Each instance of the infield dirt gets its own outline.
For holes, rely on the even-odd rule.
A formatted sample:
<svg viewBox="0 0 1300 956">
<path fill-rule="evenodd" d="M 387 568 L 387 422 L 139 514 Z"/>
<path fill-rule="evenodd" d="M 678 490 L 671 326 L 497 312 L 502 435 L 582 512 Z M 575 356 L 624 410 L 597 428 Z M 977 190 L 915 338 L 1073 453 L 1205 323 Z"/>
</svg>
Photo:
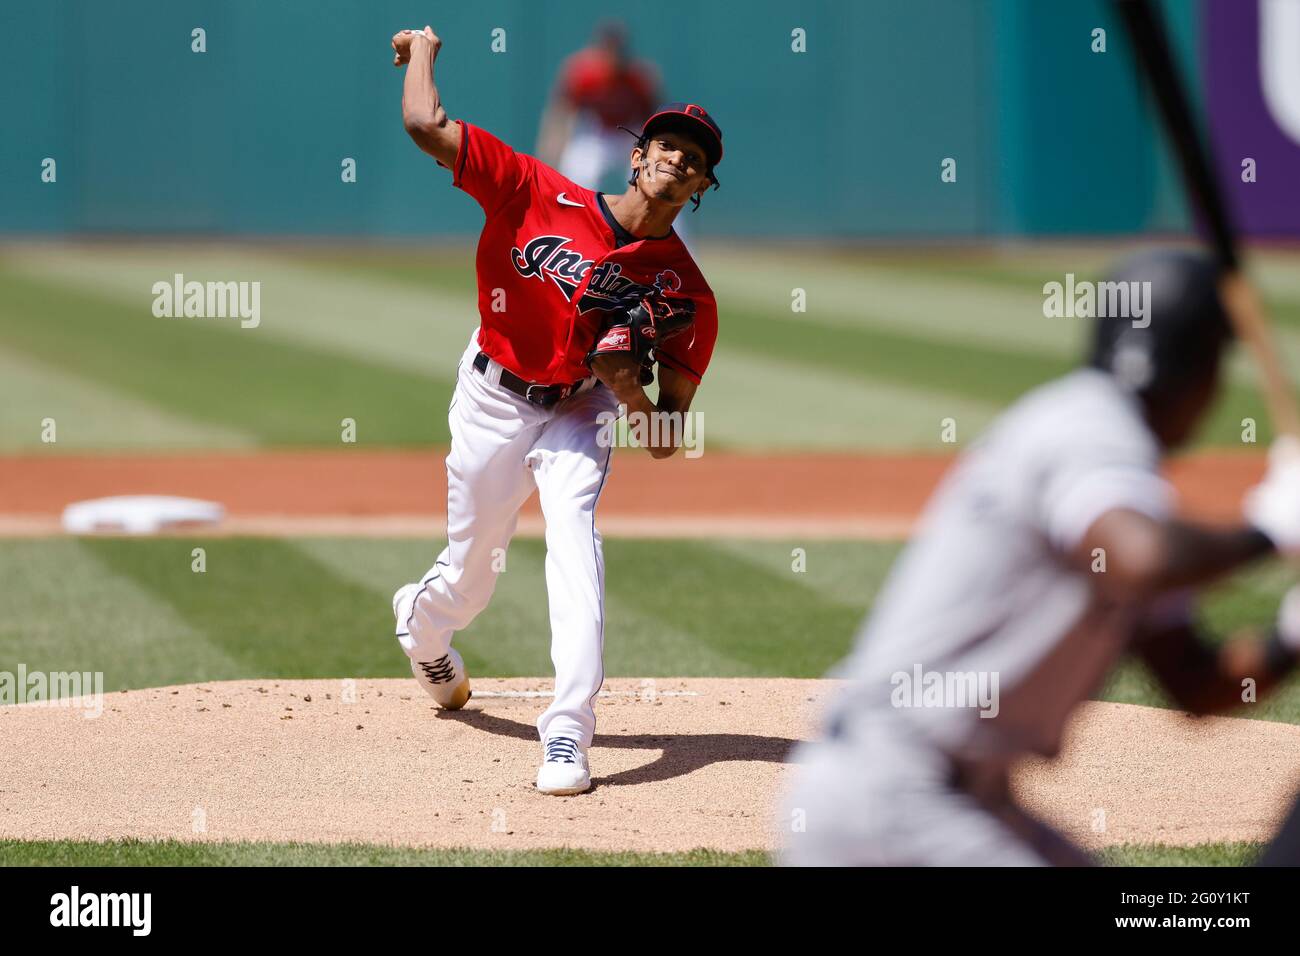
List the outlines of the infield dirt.
<svg viewBox="0 0 1300 956">
<path fill-rule="evenodd" d="M 0 763 L 0 837 L 40 839 L 176 838 L 190 840 L 283 840 L 512 849 L 565 846 L 601 850 L 772 849 L 781 837 L 775 807 L 790 767 L 783 762 L 793 742 L 811 735 L 832 681 L 705 679 L 610 680 L 598 707 L 599 726 L 591 755 L 594 789 L 575 798 L 542 797 L 532 784 L 540 751 L 533 722 L 546 705 L 549 680 L 476 680 L 474 700 L 455 715 L 437 711 L 409 680 L 240 681 L 139 690 L 107 695 L 101 717 L 87 720 L 77 708 L 24 705 L 0 707 L 0 730 L 12 759 Z M 1063 760 L 1022 768 L 1015 785 L 1027 804 L 1087 847 L 1136 842 L 1179 844 L 1268 838 L 1300 782 L 1300 726 L 1227 718 L 1192 721 L 1174 712 L 1110 703 L 1089 703 L 1074 720 Z"/>
</svg>

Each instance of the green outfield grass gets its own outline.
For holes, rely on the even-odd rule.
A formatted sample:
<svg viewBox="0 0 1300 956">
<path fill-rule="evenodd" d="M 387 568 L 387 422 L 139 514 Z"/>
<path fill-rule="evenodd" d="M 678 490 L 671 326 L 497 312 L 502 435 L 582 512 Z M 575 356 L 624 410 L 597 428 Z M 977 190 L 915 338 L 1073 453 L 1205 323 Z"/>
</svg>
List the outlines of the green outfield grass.
<svg viewBox="0 0 1300 956">
<path fill-rule="evenodd" d="M 710 866 L 768 866 L 774 861 L 763 851 L 724 852 L 703 850 L 676 853 L 597 852 L 567 849 L 508 851 L 390 847 L 354 843 L 340 844 L 150 841 L 34 841 L 0 840 L 0 866 L 453 866 Z M 1096 856 L 1101 864 L 1111 866 L 1247 866 L 1253 864 L 1264 846 L 1253 843 L 1221 843 L 1187 847 L 1152 845 L 1125 845 L 1105 849 Z"/>
<path fill-rule="evenodd" d="M 410 672 L 393 636 L 389 597 L 396 585 L 418 576 L 433 557 L 429 544 L 411 540 L 214 538 L 192 539 L 57 538 L 0 540 L 0 572 L 9 601 L 0 624 L 0 669 L 104 671 L 107 691 L 222 679 L 404 677 Z M 664 541 L 614 539 L 606 542 L 608 602 L 607 676 L 823 676 L 844 654 L 900 546 L 856 541 Z M 765 854 L 665 854 L 546 851 L 517 853 L 346 846 L 125 842 L 101 843 L 0 841 L 0 865 L 763 865 Z M 513 543 L 491 607 L 457 640 L 472 673 L 486 677 L 550 674 L 542 541 L 522 537 Z M 1217 632 L 1267 624 L 1288 581 L 1283 569 L 1264 568 L 1237 576 L 1208 595 L 1203 614 Z M 1198 847 L 1131 846 L 1108 849 L 1099 858 L 1108 865 L 1246 865 L 1260 849 L 1251 843 Z M 1167 702 L 1138 665 L 1124 664 L 1099 695 L 1106 699 L 1161 706 Z M 1239 715 L 1300 723 L 1300 682 L 1293 681 Z M 807 551 L 806 572 L 791 570 L 791 550 L 798 545 Z M 192 548 L 206 548 L 206 572 L 191 571 Z M 656 587 L 645 589 L 644 568 L 656 568 Z"/>
<path fill-rule="evenodd" d="M 7 611 L 0 619 L 0 663 L 22 661 L 32 670 L 103 670 L 109 690 L 218 679 L 409 676 L 406 662 L 393 635 L 390 594 L 402 583 L 418 579 L 436 556 L 431 544 L 413 540 L 323 539 L 62 539 L 0 540 L 0 580 L 6 581 Z M 793 543 L 738 541 L 643 541 L 607 540 L 607 606 L 606 673 L 611 676 L 821 676 L 843 653 L 897 546 L 863 546 L 850 542 L 806 542 L 807 572 L 791 571 Z M 550 633 L 544 581 L 544 542 L 521 537 L 512 544 L 491 607 L 456 641 L 472 673 L 483 676 L 531 676 L 550 673 Z M 206 573 L 192 572 L 192 548 L 206 548 Z M 646 568 L 655 568 L 655 587 L 646 588 Z"/>
<path fill-rule="evenodd" d="M 0 866 L 451 866 L 582 866 L 763 866 L 771 862 L 764 851 L 724 852 L 700 849 L 684 853 L 599 852 L 570 849 L 510 851 L 392 847 L 354 843 L 331 844 L 236 842 L 199 843 L 176 841 L 32 841 L 0 840 Z"/>
<path fill-rule="evenodd" d="M 108 690 L 227 679 L 408 676 L 407 664 L 394 639 L 390 600 L 394 587 L 419 576 L 435 557 L 429 544 L 415 540 L 218 538 L 190 539 L 57 538 L 0 540 L 0 580 L 6 581 L 7 607 L 0 624 L 0 669 L 23 663 L 31 670 L 103 670 Z M 898 544 L 850 541 L 657 540 L 614 539 L 606 542 L 608 615 L 605 659 L 607 676 L 822 677 L 844 656 L 898 549 Z M 551 673 L 542 540 L 524 537 L 513 542 L 491 606 L 456 641 L 472 673 L 486 677 L 534 676 Z M 1269 626 L 1289 578 L 1284 567 L 1266 566 L 1237 576 L 1208 594 L 1202 614 L 1214 634 Z M 1100 695 L 1104 699 L 1165 707 L 1167 701 L 1142 668 L 1130 662 L 1115 671 Z M 1238 714 L 1300 724 L 1300 681 L 1293 681 Z M 806 550 L 806 572 L 793 572 L 791 553 L 796 546 Z M 206 572 L 191 571 L 193 547 L 206 549 Z M 645 568 L 655 568 L 655 588 L 645 588 Z"/>
<path fill-rule="evenodd" d="M 1096 855 L 1100 862 L 1108 866 L 1213 867 L 1253 866 L 1266 846 L 1261 843 L 1247 842 L 1203 844 L 1189 847 L 1170 846 L 1154 844 L 1129 844 L 1107 848 Z"/>
<path fill-rule="evenodd" d="M 424 445 L 447 440 L 445 416 L 459 357 L 476 322 L 471 242 L 439 249 L 338 248 L 310 250 L 230 244 L 0 247 L 0 451 L 338 445 L 341 419 L 355 419 L 361 445 Z M 706 413 L 707 439 L 714 448 L 940 449 L 941 420 L 956 418 L 959 443 L 972 437 L 1022 391 L 1071 367 L 1086 328 L 1080 319 L 1044 319 L 1042 285 L 1070 273 L 1096 278 L 1115 250 L 1046 245 L 1008 252 L 779 250 L 703 244 L 698 256 L 720 302 L 722 327 L 715 359 L 695 407 Z M 188 279 L 261 282 L 261 325 L 243 330 L 236 319 L 154 318 L 151 287 L 180 271 Z M 1289 365 L 1300 373 L 1300 285 L 1295 254 L 1262 255 L 1259 271 Z M 1238 448 L 1242 417 L 1266 420 L 1245 362 L 1239 360 L 1203 441 Z M 57 446 L 40 444 L 41 421 L 51 416 L 60 424 Z M 806 311 L 791 311 L 794 289 L 805 291 Z"/>
</svg>

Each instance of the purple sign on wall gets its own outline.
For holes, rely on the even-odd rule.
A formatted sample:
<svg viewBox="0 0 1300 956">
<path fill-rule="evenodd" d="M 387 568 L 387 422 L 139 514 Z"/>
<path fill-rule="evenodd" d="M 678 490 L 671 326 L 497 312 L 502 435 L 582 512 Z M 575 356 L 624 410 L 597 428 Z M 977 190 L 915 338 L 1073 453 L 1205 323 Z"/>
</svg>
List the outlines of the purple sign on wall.
<svg viewBox="0 0 1300 956">
<path fill-rule="evenodd" d="M 1204 0 L 1202 41 L 1205 69 L 1205 97 L 1209 114 L 1209 127 L 1222 184 L 1242 231 L 1255 236 L 1300 237 L 1300 0 Z"/>
</svg>

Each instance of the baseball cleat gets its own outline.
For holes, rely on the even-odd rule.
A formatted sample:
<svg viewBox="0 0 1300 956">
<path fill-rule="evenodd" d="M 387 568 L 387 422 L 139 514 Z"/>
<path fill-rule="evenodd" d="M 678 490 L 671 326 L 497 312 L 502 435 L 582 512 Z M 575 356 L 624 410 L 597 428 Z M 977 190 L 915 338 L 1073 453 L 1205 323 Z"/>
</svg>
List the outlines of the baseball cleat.
<svg viewBox="0 0 1300 956">
<path fill-rule="evenodd" d="M 463 707 L 472 696 L 469 678 L 460 655 L 453 649 L 433 662 L 411 661 L 411 670 L 417 681 L 439 706 L 447 710 L 457 710 Z"/>
<path fill-rule="evenodd" d="M 592 784 L 585 751 L 574 739 L 555 735 L 547 739 L 544 745 L 544 760 L 538 772 L 536 787 L 540 792 L 551 795 L 574 795 L 588 790 Z"/>
<path fill-rule="evenodd" d="M 462 658 L 453 648 L 446 654 L 433 661 L 411 661 L 411 670 L 417 681 L 439 706 L 448 710 L 459 710 L 472 696 L 469 679 Z M 415 600 L 423 589 L 423 584 L 406 584 L 394 593 L 392 600 L 393 611 L 400 629 L 409 619 L 412 613 Z"/>
</svg>

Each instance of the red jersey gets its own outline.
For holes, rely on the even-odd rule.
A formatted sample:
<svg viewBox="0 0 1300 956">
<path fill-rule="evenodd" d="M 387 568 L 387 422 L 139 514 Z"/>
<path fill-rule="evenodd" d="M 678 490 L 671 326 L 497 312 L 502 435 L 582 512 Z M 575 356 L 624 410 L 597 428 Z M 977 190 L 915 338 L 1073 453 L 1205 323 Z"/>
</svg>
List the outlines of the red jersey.
<svg viewBox="0 0 1300 956">
<path fill-rule="evenodd" d="M 681 334 L 654 352 L 657 359 L 699 383 L 709 362 L 717 336 L 717 307 L 713 294 L 688 251 L 674 231 L 662 238 L 629 239 L 624 245 L 602 210 L 597 193 L 579 186 L 537 159 L 517 152 L 484 130 L 459 120 L 463 134 L 454 169 L 454 185 L 470 194 L 483 208 L 487 218 L 477 246 L 476 265 L 480 322 L 479 346 L 488 356 L 522 378 L 540 384 L 572 383 L 591 374 L 583 361 L 615 303 L 631 295 L 655 292 L 694 300 L 696 312 L 692 334 Z"/>
<path fill-rule="evenodd" d="M 561 94 L 575 110 L 591 112 L 605 129 L 614 130 L 621 124 L 637 126 L 655 110 L 657 79 L 654 69 L 639 61 L 619 63 L 601 49 L 583 49 L 569 57 L 561 67 L 559 86 Z"/>
</svg>

